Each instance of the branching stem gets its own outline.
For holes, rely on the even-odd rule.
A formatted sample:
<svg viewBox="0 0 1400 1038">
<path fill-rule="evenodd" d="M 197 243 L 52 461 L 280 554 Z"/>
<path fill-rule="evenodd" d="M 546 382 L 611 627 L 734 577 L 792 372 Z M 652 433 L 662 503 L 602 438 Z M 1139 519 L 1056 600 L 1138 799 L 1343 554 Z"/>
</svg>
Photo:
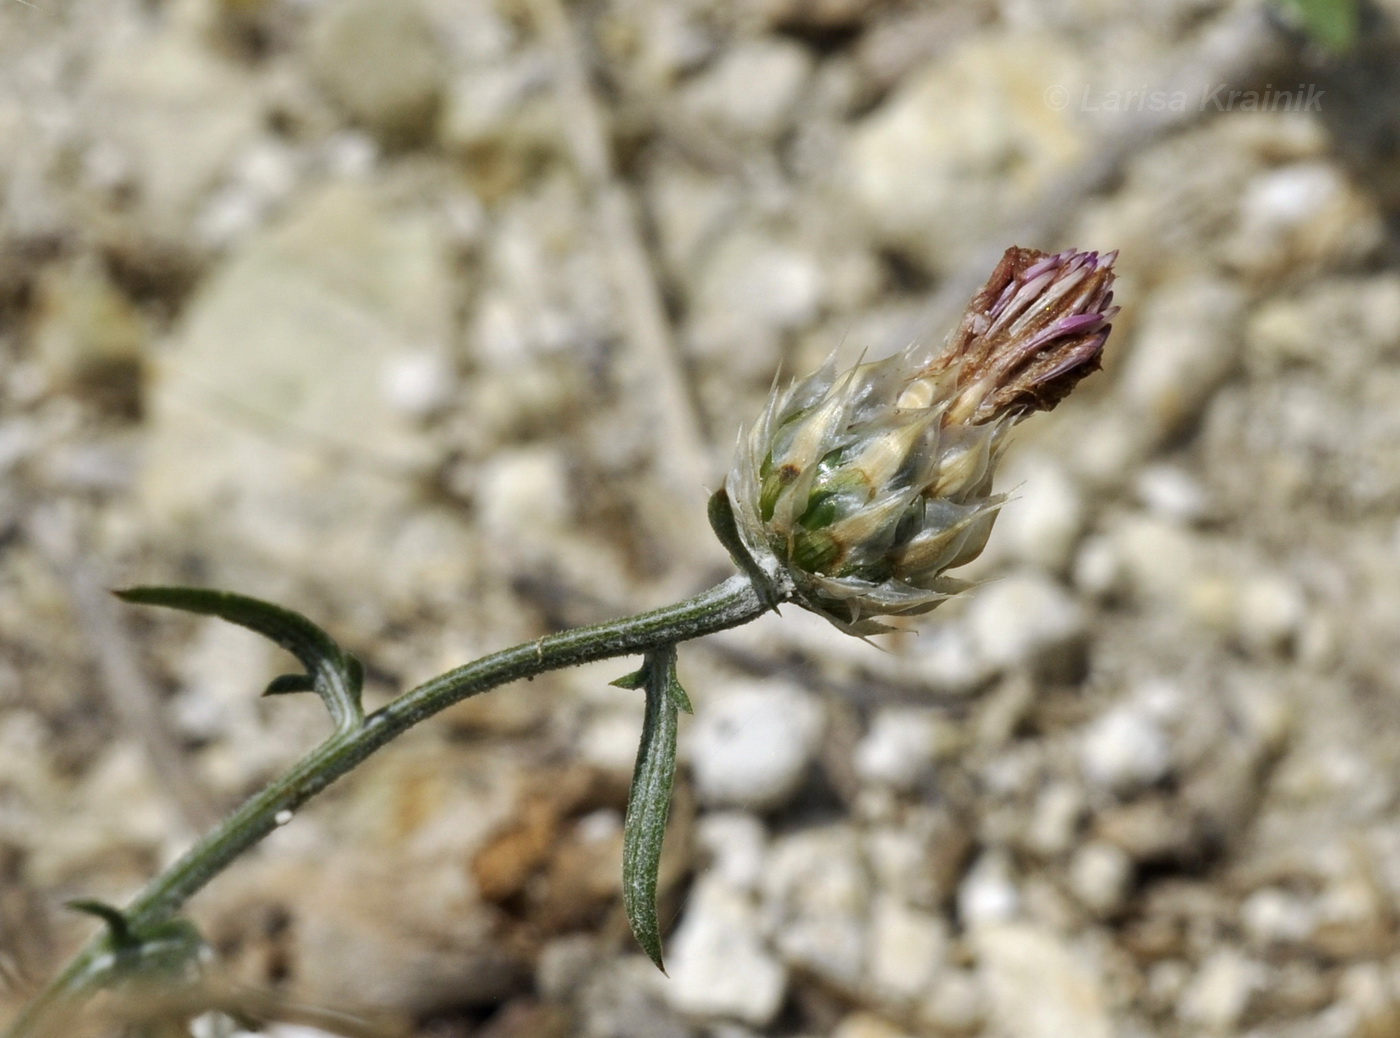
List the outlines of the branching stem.
<svg viewBox="0 0 1400 1038">
<path fill-rule="evenodd" d="M 361 724 L 330 737 L 283 776 L 244 803 L 142 891 L 124 912 L 129 928 L 142 931 L 171 917 L 190 897 L 310 799 L 404 731 L 461 700 L 523 678 L 557 669 L 612 657 L 639 654 L 747 623 L 771 607 L 747 576 L 736 576 L 686 601 L 629 617 L 557 633 L 485 656 L 424 683 L 365 718 Z M 89 943 L 8 1028 L 3 1038 L 33 1038 L 50 1011 L 79 999 L 90 987 L 106 949 L 100 936 Z"/>
</svg>

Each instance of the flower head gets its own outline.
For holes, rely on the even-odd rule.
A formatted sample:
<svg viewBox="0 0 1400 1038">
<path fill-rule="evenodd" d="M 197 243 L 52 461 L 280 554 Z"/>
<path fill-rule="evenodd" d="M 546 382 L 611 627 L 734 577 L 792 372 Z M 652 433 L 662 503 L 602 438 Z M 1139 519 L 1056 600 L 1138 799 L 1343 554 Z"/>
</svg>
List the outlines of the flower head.
<svg viewBox="0 0 1400 1038">
<path fill-rule="evenodd" d="M 1113 254 L 1067 251 L 1051 255 L 1013 246 L 1007 251 L 986 284 L 973 298 L 943 350 L 916 345 L 895 356 L 838 373 L 830 360 L 820 371 L 772 394 L 760 419 L 743 434 L 725 487 L 741 543 L 752 562 L 804 606 L 856 635 L 889 630 L 873 617 L 926 612 L 966 585 L 945 573 L 980 554 L 1004 497 L 992 493 L 992 476 L 1009 428 L 1032 412 L 1052 409 L 1084 376 L 1097 369 L 1112 317 Z"/>
</svg>

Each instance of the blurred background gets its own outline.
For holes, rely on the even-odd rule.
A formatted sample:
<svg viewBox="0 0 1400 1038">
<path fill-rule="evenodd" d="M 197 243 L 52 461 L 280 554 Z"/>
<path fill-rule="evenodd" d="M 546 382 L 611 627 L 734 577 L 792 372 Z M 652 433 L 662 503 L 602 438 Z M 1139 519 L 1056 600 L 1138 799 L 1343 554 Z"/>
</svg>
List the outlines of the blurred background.
<svg viewBox="0 0 1400 1038">
<path fill-rule="evenodd" d="M 702 518 L 741 425 L 756 415 L 774 378 L 942 335 L 1007 245 L 1120 249 L 1119 315 L 1101 374 L 1018 431 L 999 483 L 1015 495 L 971 575 L 986 583 L 875 648 L 794 610 L 681 649 L 681 676 L 693 698 L 661 884 L 670 978 L 660 976 L 632 944 L 619 905 L 620 818 L 641 722 L 640 695 L 608 687 L 627 661 L 558 673 L 460 705 L 391 746 L 216 881 L 189 908 L 251 1018 L 280 1038 L 333 1034 L 620 1038 L 1223 1035 L 1317 1038 L 1400 1035 L 1400 405 L 1400 83 L 1394 5 L 1269 7 L 1250 2 L 723 0 L 0 0 L 0 1020 L 12 1013 L 96 925 L 61 906 L 75 896 L 122 902 L 206 827 L 325 735 L 324 712 L 311 697 L 257 698 L 288 660 L 240 628 L 116 604 L 102 589 L 136 582 L 216 585 L 283 602 L 312 616 L 366 662 L 370 705 L 492 648 L 689 595 L 730 571 Z"/>
</svg>

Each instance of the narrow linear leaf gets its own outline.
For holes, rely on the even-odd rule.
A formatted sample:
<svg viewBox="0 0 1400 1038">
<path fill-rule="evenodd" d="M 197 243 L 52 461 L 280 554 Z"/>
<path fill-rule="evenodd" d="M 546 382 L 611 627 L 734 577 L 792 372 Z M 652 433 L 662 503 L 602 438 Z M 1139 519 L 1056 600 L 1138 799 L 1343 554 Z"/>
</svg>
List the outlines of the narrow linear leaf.
<svg viewBox="0 0 1400 1038">
<path fill-rule="evenodd" d="M 675 707 L 681 712 L 690 715 L 694 713 L 693 707 L 685 690 L 676 677 L 673 668 L 671 678 L 668 684 L 667 691 Z"/>
<path fill-rule="evenodd" d="M 109 954 L 97 957 L 78 984 L 89 989 L 146 981 L 170 982 L 193 979 L 198 974 L 206 945 L 194 924 L 185 918 L 168 919 L 137 930 L 119 909 L 96 900 L 81 899 L 67 902 L 69 908 L 98 917 L 106 923 L 108 930 L 105 941 Z"/>
<path fill-rule="evenodd" d="M 678 713 L 674 692 L 676 649 L 671 646 L 648 655 L 641 672 L 645 674 L 645 719 L 629 797 L 623 833 L 623 904 L 635 938 L 657 968 L 665 972 L 656 906 L 656 888 L 675 772 Z"/>
<path fill-rule="evenodd" d="M 642 668 L 632 673 L 623 676 L 609 683 L 611 687 L 631 690 L 643 687 L 647 679 L 647 667 L 644 663 Z"/>
<path fill-rule="evenodd" d="M 300 692 L 315 691 L 314 681 L 308 673 L 282 674 L 268 684 L 263 693 L 264 696 L 273 696 Z"/>
<path fill-rule="evenodd" d="M 299 691 L 314 691 L 322 698 L 338 730 L 356 728 L 363 718 L 360 696 L 363 682 L 363 668 L 359 661 L 340 647 L 324 630 L 299 613 L 249 596 L 203 588 L 143 586 L 113 592 L 124 601 L 214 616 L 262 634 L 296 656 L 306 669 L 306 675 L 285 675 L 274 680 L 264 694 L 275 695 Z"/>
<path fill-rule="evenodd" d="M 114 947 L 119 949 L 136 945 L 138 941 L 125 916 L 119 909 L 94 899 L 74 899 L 65 903 L 69 909 L 97 917 L 104 921 L 108 928 L 109 939 Z"/>
</svg>

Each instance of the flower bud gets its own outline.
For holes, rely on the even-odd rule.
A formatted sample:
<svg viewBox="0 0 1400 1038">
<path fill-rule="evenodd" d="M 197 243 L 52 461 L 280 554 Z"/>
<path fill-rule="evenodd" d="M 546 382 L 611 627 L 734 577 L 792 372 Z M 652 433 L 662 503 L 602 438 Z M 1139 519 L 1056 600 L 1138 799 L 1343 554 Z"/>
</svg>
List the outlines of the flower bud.
<svg viewBox="0 0 1400 1038">
<path fill-rule="evenodd" d="M 1052 255 L 1013 246 L 972 301 L 944 348 L 936 352 L 917 344 L 898 355 L 837 373 L 831 361 L 813 375 L 773 392 L 759 421 L 741 435 L 735 463 L 724 484 L 739 539 L 756 568 L 791 590 L 796 601 L 853 634 L 868 634 L 890 629 L 873 617 L 924 613 L 967 585 L 945 572 L 974 559 L 983 549 L 1004 496 L 992 494 L 992 476 L 1010 428 L 1032 412 L 1051 409 L 1086 375 L 1097 369 L 1110 327 L 1114 253 L 1102 255 L 1071 250 Z"/>
</svg>

